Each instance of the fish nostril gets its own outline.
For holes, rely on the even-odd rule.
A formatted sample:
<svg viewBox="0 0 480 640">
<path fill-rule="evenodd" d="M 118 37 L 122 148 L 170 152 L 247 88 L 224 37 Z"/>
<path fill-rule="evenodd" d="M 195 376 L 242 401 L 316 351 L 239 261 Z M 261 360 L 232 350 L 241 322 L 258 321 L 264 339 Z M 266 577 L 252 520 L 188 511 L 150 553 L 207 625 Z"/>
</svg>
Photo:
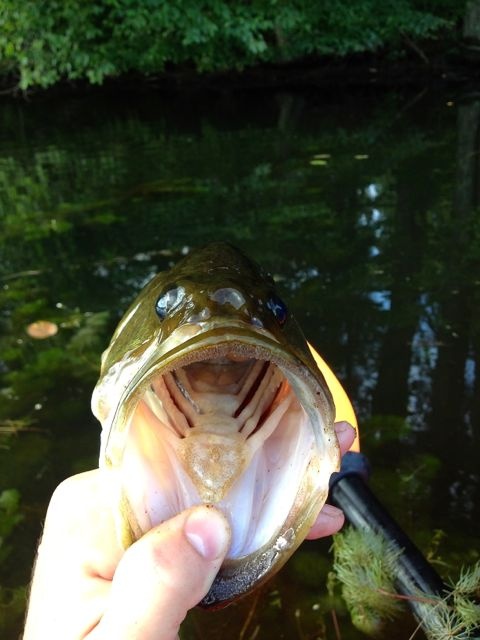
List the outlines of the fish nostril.
<svg viewBox="0 0 480 640">
<path fill-rule="evenodd" d="M 210 299 L 220 305 L 228 304 L 232 306 L 237 310 L 246 304 L 246 301 L 244 296 L 241 292 L 234 288 L 228 287 L 218 289 L 209 295 Z"/>
</svg>

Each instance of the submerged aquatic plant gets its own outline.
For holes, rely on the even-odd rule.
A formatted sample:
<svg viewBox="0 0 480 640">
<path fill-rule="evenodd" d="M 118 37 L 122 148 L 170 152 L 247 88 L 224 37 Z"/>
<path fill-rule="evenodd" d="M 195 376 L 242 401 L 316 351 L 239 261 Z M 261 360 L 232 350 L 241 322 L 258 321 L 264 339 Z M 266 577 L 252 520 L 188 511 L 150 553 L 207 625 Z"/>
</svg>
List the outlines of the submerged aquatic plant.
<svg viewBox="0 0 480 640">
<path fill-rule="evenodd" d="M 22 521 L 24 517 L 20 510 L 20 493 L 15 489 L 5 489 L 0 494 L 0 572 L 5 561 L 12 551 L 12 546 L 7 543 L 7 538 L 11 538 L 14 531 L 18 524 Z M 12 630 L 15 626 L 19 624 L 24 614 L 27 586 L 21 586 L 8 588 L 0 583 L 0 637 L 13 637 Z"/>
<path fill-rule="evenodd" d="M 436 615 L 428 616 L 421 621 L 424 630 L 429 640 L 463 640 L 480 638 L 480 560 L 474 566 L 462 569 L 460 576 L 456 582 L 452 582 L 444 598 L 438 598 L 434 607 Z"/>
<path fill-rule="evenodd" d="M 429 640 L 464 640 L 480 638 L 480 561 L 471 567 L 463 569 L 457 581 L 451 583 L 444 596 L 429 594 L 419 591 L 411 596 L 398 595 L 395 591 L 395 564 L 401 551 L 385 540 L 381 535 L 348 527 L 333 538 L 334 561 L 333 568 L 335 580 L 342 584 L 342 594 L 350 613 L 354 625 L 368 635 L 378 635 L 386 623 L 401 613 L 405 601 L 412 600 L 422 603 L 422 617 L 416 630 L 408 640 L 412 640 L 421 627 Z"/>
<path fill-rule="evenodd" d="M 376 635 L 383 627 L 385 622 L 395 617 L 402 610 L 402 604 L 399 600 L 385 596 L 385 592 L 394 592 L 394 564 L 400 553 L 379 534 L 368 533 L 348 527 L 343 532 L 334 536 L 333 550 L 334 554 L 334 562 L 333 569 L 336 577 L 342 586 L 342 593 L 355 626 L 369 635 Z"/>
<path fill-rule="evenodd" d="M 94 364 L 95 372 L 98 368 L 98 354 L 101 352 L 103 344 L 103 334 L 108 323 L 110 316 L 108 311 L 92 313 L 85 312 L 79 319 L 79 327 L 70 340 L 67 347 L 70 353 L 90 359 Z"/>
<path fill-rule="evenodd" d="M 19 512 L 20 494 L 16 489 L 5 489 L 0 494 L 0 566 L 10 552 L 10 547 L 5 545 L 5 540 L 12 532 L 16 525 L 23 520 L 23 514 Z"/>
</svg>

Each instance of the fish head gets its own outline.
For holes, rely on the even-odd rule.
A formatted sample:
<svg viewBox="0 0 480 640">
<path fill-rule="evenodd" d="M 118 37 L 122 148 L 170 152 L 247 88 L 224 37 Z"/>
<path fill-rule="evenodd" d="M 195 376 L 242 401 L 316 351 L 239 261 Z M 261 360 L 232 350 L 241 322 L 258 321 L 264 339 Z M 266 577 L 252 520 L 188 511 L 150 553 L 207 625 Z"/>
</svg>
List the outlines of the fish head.
<svg viewBox="0 0 480 640">
<path fill-rule="evenodd" d="M 333 426 L 335 410 L 329 388 L 312 358 L 305 339 L 294 318 L 275 289 L 274 281 L 263 269 L 230 244 L 218 243 L 194 251 L 167 272 L 160 273 L 144 288 L 120 322 L 102 359 L 101 374 L 92 398 L 92 409 L 102 424 L 100 466 L 113 472 L 115 492 L 113 506 L 123 547 L 128 546 L 155 525 L 196 504 L 213 504 L 223 511 L 232 526 L 232 541 L 227 557 L 202 605 L 218 607 L 252 590 L 279 569 L 305 537 L 326 499 L 330 475 L 339 468 L 340 453 Z"/>
</svg>

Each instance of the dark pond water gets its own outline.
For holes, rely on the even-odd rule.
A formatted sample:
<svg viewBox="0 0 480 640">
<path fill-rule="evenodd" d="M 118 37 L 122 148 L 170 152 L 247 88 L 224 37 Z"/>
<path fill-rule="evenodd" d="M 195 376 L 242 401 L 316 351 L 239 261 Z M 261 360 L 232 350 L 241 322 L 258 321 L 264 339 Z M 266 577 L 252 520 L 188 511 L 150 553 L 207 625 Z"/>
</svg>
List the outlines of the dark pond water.
<svg viewBox="0 0 480 640">
<path fill-rule="evenodd" d="M 21 592 L 11 590 L 28 583 L 36 544 L 49 495 L 63 477 L 96 466 L 99 428 L 89 411 L 89 398 L 98 373 L 99 355 L 131 298 L 155 272 L 168 266 L 193 247 L 218 238 L 232 241 L 271 270 L 309 338 L 330 362 L 350 394 L 359 415 L 363 449 L 373 465 L 372 488 L 444 576 L 457 576 L 461 566 L 479 559 L 480 520 L 479 425 L 480 272 L 479 163 L 480 101 L 478 96 L 352 92 L 340 95 L 321 90 L 303 93 L 261 91 L 131 95 L 91 94 L 83 97 L 37 98 L 0 104 L 0 490 L 17 489 L 20 505 L 2 509 L 0 558 L 2 638 L 17 638 L 21 624 Z M 329 540 L 306 544 L 263 591 L 219 613 L 194 612 L 185 623 L 184 638 L 336 638 L 331 610 L 335 606 L 342 639 L 359 637 L 339 599 L 328 599 L 326 585 L 331 563 Z M 56 336 L 36 341 L 26 333 L 27 325 L 41 318 L 58 324 Z M 382 637 L 408 638 L 415 626 L 408 614 Z"/>
</svg>

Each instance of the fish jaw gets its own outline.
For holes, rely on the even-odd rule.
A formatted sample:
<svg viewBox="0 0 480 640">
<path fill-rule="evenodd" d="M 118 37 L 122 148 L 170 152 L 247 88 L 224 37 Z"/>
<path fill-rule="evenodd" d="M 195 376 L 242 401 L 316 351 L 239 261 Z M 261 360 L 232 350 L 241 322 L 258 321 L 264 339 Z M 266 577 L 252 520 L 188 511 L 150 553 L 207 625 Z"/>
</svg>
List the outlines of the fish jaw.
<svg viewBox="0 0 480 640">
<path fill-rule="evenodd" d="M 222 510 L 230 521 L 233 535 L 227 558 L 202 606 L 211 607 L 221 606 L 246 593 L 276 572 L 304 539 L 327 497 L 329 476 L 339 467 L 339 450 L 333 428 L 334 403 L 320 373 L 308 367 L 275 340 L 237 327 L 205 332 L 155 358 L 155 350 L 146 350 L 146 361 L 123 387 L 116 409 L 105 420 L 100 465 L 115 470 L 119 478 L 117 499 L 120 537 L 125 547 L 151 528 L 186 508 L 199 504 L 213 504 Z M 224 392 L 211 399 L 209 387 L 214 370 L 220 370 Z M 219 413 L 209 413 L 209 403 L 221 405 Z M 230 393 L 238 382 L 239 392 Z"/>
</svg>

